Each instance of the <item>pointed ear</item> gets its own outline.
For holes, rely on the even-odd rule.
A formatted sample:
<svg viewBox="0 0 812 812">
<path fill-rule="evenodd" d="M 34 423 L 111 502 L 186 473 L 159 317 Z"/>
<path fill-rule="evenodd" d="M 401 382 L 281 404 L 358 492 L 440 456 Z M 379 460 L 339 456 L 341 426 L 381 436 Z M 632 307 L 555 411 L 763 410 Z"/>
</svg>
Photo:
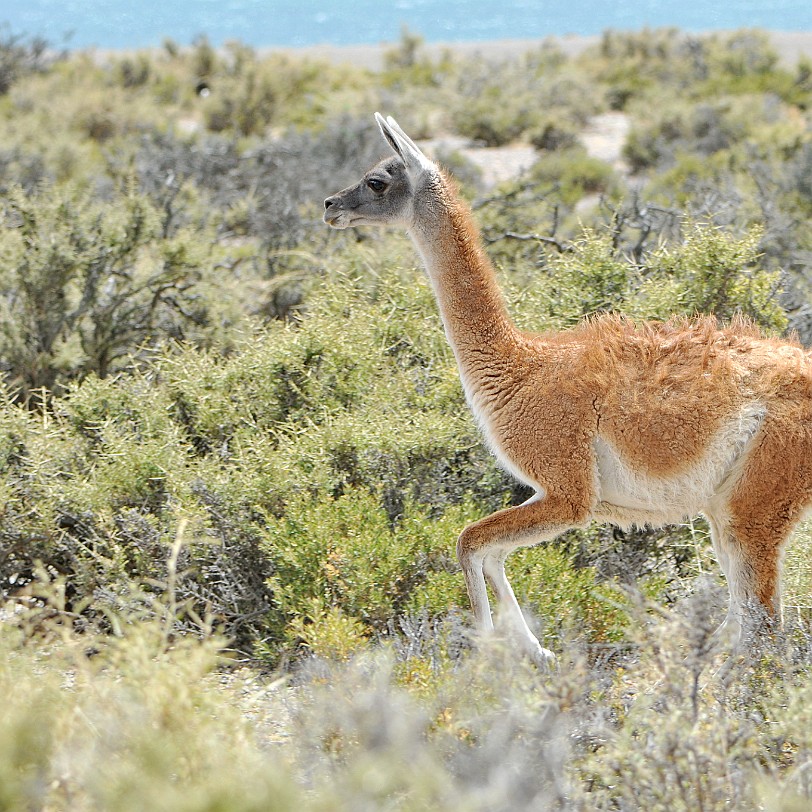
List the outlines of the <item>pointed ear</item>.
<svg viewBox="0 0 812 812">
<path fill-rule="evenodd" d="M 391 116 L 385 118 L 376 111 L 375 118 L 384 137 L 392 149 L 403 161 L 408 170 L 421 170 L 434 169 L 434 164 L 428 159 Z"/>
<path fill-rule="evenodd" d="M 384 118 L 379 112 L 375 112 L 375 118 L 383 136 L 391 148 L 399 157 L 403 158 L 402 152 L 398 143 L 395 139 L 392 129 Z"/>
</svg>

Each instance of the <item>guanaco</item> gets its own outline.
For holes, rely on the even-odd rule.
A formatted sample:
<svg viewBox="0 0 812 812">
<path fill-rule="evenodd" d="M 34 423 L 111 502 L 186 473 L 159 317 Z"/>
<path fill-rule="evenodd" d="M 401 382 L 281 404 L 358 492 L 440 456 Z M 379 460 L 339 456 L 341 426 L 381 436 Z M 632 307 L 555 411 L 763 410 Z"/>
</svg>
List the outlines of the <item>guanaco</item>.
<svg viewBox="0 0 812 812">
<path fill-rule="evenodd" d="M 393 119 L 376 114 L 377 123 L 393 154 L 369 170 L 358 183 L 324 200 L 324 221 L 334 228 L 390 224 L 406 229 L 421 257 L 437 299 L 445 333 L 455 356 L 467 400 L 496 459 L 508 472 L 535 492 L 525 503 L 498 511 L 466 527 L 458 538 L 457 553 L 477 625 L 483 632 L 493 629 L 486 580 L 521 646 L 541 666 L 554 660 L 529 629 L 504 570 L 505 558 L 517 547 L 548 541 L 565 531 L 598 521 L 622 526 L 661 526 L 703 513 L 709 522 L 714 550 L 730 588 L 728 615 L 717 633 L 737 641 L 762 608 L 774 616 L 780 609 L 780 563 L 786 542 L 812 501 L 812 358 L 797 343 L 763 336 L 751 323 L 740 317 L 722 328 L 713 317 L 677 318 L 661 323 L 637 323 L 618 315 L 597 315 L 568 330 L 537 334 L 520 331 L 511 321 L 469 206 L 462 200 L 451 177 L 426 156 Z"/>
</svg>

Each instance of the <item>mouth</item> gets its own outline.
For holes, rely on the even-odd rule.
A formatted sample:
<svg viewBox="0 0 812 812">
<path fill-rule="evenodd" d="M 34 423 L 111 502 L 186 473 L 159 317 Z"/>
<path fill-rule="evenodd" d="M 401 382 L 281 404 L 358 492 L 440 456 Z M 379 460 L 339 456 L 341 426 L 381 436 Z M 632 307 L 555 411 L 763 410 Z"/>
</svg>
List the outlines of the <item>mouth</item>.
<svg viewBox="0 0 812 812">
<path fill-rule="evenodd" d="M 324 222 L 333 228 L 340 229 L 347 228 L 350 224 L 349 219 L 345 211 L 333 211 L 329 210 L 324 213 L 323 218 Z"/>
</svg>

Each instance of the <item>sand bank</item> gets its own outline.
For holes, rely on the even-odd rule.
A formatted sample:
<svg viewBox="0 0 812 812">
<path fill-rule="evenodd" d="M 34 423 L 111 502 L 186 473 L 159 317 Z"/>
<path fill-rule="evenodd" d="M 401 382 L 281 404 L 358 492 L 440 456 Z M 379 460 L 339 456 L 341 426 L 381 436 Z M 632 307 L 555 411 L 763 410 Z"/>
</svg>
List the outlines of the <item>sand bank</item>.
<svg viewBox="0 0 812 812">
<path fill-rule="evenodd" d="M 288 53 L 292 55 L 322 59 L 338 63 L 349 63 L 374 70 L 380 69 L 383 65 L 383 58 L 386 51 L 394 47 L 397 43 L 382 43 L 378 45 L 363 45 L 341 46 L 328 44 L 295 48 L 275 48 L 267 50 Z M 447 49 L 462 56 L 478 56 L 491 60 L 505 59 L 538 48 L 544 40 L 536 39 L 517 39 L 473 42 L 427 43 L 424 47 L 428 54 L 436 58 Z M 769 31 L 768 34 L 784 65 L 794 66 L 803 55 L 812 59 L 812 32 L 791 32 Z M 599 41 L 599 36 L 571 36 L 549 37 L 570 57 L 576 56 Z"/>
</svg>

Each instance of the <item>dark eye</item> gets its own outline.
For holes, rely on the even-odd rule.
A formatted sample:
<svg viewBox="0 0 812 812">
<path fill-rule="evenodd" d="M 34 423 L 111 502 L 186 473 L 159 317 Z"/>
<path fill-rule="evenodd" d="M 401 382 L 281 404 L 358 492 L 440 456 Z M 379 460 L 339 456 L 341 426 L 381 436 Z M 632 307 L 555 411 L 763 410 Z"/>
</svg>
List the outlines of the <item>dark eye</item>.
<svg viewBox="0 0 812 812">
<path fill-rule="evenodd" d="M 373 178 L 368 180 L 367 181 L 367 185 L 373 192 L 377 193 L 381 193 L 386 188 L 386 184 L 381 180 Z"/>
</svg>

